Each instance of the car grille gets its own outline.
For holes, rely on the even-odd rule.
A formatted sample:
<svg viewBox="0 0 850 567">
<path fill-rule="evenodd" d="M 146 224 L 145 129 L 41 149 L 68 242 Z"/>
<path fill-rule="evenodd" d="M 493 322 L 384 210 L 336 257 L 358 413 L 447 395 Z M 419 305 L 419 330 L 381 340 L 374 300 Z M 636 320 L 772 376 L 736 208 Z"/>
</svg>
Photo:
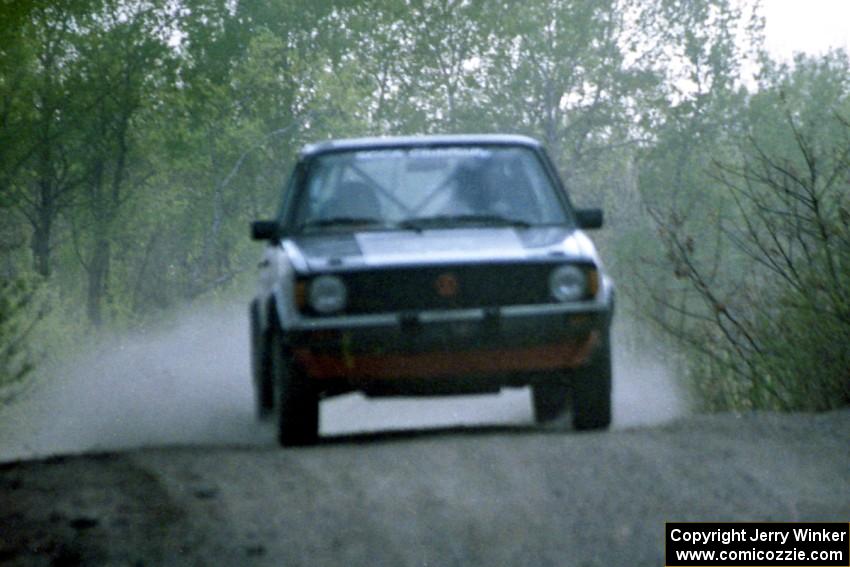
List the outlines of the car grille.
<svg viewBox="0 0 850 567">
<path fill-rule="evenodd" d="M 491 307 L 496 306 L 547 303 L 552 302 L 549 287 L 549 275 L 556 264 L 550 263 L 536 264 L 513 264 L 505 265 L 493 264 L 376 270 L 350 273 L 343 275 L 348 291 L 348 305 L 345 312 L 352 314 Z"/>
</svg>

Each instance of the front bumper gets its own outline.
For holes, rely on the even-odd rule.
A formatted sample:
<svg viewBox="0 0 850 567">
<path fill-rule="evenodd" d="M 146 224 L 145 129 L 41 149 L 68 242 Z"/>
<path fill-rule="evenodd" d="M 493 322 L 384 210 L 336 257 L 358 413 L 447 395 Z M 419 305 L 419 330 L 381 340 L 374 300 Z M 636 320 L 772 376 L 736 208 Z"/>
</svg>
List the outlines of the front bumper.
<svg viewBox="0 0 850 567">
<path fill-rule="evenodd" d="M 351 385 L 402 378 L 431 378 L 455 376 L 489 376 L 575 368 L 588 362 L 610 321 L 610 307 L 594 300 L 567 304 L 525 305 L 494 308 L 298 319 L 286 331 L 287 346 L 301 367 L 315 380 L 343 380 Z"/>
</svg>

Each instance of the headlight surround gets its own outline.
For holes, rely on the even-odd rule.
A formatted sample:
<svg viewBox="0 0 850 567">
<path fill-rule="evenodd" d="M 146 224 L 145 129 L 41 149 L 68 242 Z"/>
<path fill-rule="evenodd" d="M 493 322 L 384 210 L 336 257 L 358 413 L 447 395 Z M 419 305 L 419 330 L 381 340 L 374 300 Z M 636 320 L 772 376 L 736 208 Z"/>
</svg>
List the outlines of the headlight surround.
<svg viewBox="0 0 850 567">
<path fill-rule="evenodd" d="M 326 315 L 338 312 L 344 309 L 347 303 L 347 290 L 344 283 L 339 277 L 331 275 L 323 275 L 316 278 L 310 283 L 309 288 L 308 299 L 310 307 L 320 314 Z"/>
<path fill-rule="evenodd" d="M 563 265 L 553 270 L 550 276 L 549 281 L 550 291 L 554 299 L 561 302 L 575 301 L 583 298 L 587 293 L 587 277 L 582 269 L 573 265 Z"/>
</svg>

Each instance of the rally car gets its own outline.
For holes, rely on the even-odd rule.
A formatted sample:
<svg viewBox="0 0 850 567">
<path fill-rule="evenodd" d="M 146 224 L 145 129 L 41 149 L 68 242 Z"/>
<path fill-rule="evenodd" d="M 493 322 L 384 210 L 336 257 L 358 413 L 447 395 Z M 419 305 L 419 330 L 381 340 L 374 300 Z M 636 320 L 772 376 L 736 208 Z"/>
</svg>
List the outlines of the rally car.
<svg viewBox="0 0 850 567">
<path fill-rule="evenodd" d="M 610 329 L 614 299 L 613 287 L 585 230 L 602 226 L 600 209 L 574 209 L 554 166 L 539 142 L 520 135 L 456 135 L 334 140 L 306 146 L 299 155 L 276 218 L 252 223 L 252 238 L 269 242 L 260 263 L 259 290 L 250 307 L 253 378 L 258 415 L 277 418 L 279 443 L 284 446 L 310 444 L 318 441 L 320 400 L 356 390 L 371 396 L 449 395 L 498 391 L 502 388 L 530 386 L 536 421 L 551 421 L 571 409 L 575 429 L 607 428 L 611 418 L 611 380 Z"/>
</svg>

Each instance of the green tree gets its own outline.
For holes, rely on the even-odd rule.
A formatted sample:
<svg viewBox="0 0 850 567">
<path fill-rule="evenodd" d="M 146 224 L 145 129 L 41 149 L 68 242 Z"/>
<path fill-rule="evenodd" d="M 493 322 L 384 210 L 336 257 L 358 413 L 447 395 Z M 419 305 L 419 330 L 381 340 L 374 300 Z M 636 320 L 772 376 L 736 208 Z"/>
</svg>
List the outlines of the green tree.
<svg viewBox="0 0 850 567">
<path fill-rule="evenodd" d="M 72 219 L 75 227 L 74 242 L 78 258 L 87 276 L 86 306 L 89 320 L 98 327 L 104 321 L 103 304 L 109 294 L 112 260 L 116 241 L 120 242 L 122 229 L 127 226 L 124 208 L 133 195 L 153 173 L 155 167 L 140 152 L 139 142 L 147 125 L 141 120 L 147 107 L 155 101 L 154 90 L 161 88 L 168 70 L 168 51 L 161 38 L 164 32 L 155 3 L 134 10 L 119 2 L 104 4 L 101 10 L 92 13 L 82 22 L 75 46 L 78 56 L 74 68 L 81 81 L 79 99 L 84 99 L 89 109 L 79 131 L 87 152 L 78 159 L 85 175 Z"/>
<path fill-rule="evenodd" d="M 82 173 L 75 158 L 81 147 L 77 133 L 80 118 L 86 110 L 75 97 L 68 96 L 78 88 L 71 68 L 76 56 L 73 43 L 78 17 L 82 8 L 81 3 L 72 3 L 55 6 L 45 3 L 36 3 L 29 11 L 23 12 L 27 17 L 22 23 L 22 32 L 4 54 L 4 105 L 0 136 L 5 141 L 2 155 L 4 170 L 0 179 L 8 202 L 21 213 L 31 227 L 31 246 L 34 270 L 46 278 L 52 271 L 51 255 L 57 218 L 72 204 L 75 191 L 82 183 Z"/>
<path fill-rule="evenodd" d="M 798 58 L 792 68 L 766 63 L 759 92 L 749 99 L 738 136 L 728 139 L 736 154 L 715 157 L 714 163 L 704 169 L 710 177 L 702 179 L 703 202 L 716 206 L 695 208 L 708 220 L 699 227 L 671 210 L 656 215 L 671 272 L 680 285 L 657 301 L 659 320 L 697 351 L 696 385 L 707 406 L 717 408 L 825 409 L 850 402 L 850 359 L 843 346 L 850 335 L 850 305 L 844 283 L 850 263 L 847 244 L 850 240 L 850 126 L 846 117 L 850 114 L 850 70 L 846 53 L 836 52 L 821 59 Z M 670 325 L 670 312 L 680 316 L 676 326 Z"/>
</svg>

